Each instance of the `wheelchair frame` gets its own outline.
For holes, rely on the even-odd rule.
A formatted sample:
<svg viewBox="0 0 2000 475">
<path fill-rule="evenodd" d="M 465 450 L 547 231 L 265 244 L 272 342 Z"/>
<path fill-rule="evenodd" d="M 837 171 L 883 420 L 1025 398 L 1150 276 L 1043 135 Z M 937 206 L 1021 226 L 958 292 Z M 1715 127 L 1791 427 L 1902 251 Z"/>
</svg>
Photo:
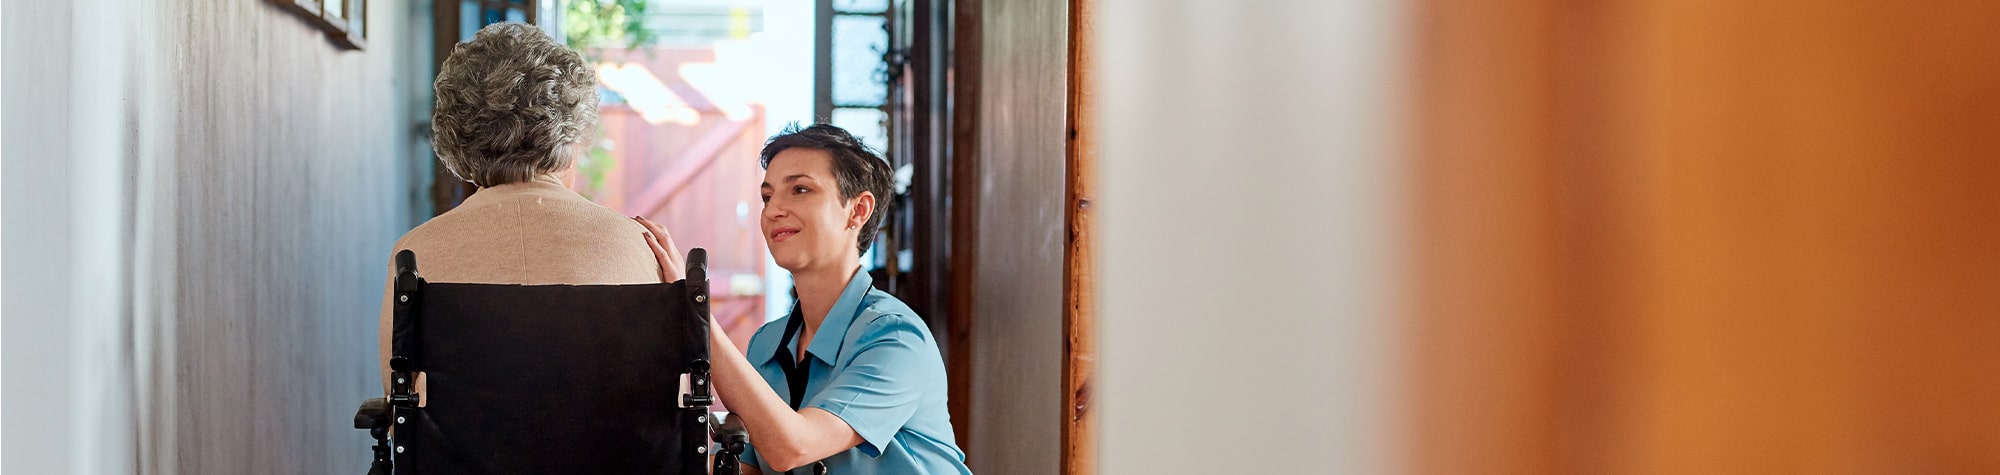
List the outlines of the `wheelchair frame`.
<svg viewBox="0 0 2000 475">
<path fill-rule="evenodd" d="M 354 419 L 354 428 L 367 430 L 375 441 L 369 475 L 411 474 L 417 471 L 408 455 L 424 449 L 393 437 L 393 430 L 417 419 L 421 397 L 415 389 L 416 378 L 422 371 L 422 364 L 413 355 L 421 354 L 417 331 L 422 322 L 419 314 L 426 282 L 418 273 L 414 251 L 402 250 L 395 257 L 394 295 L 392 322 L 392 355 L 389 361 L 391 372 L 390 390 L 386 398 L 372 398 L 362 404 Z M 709 287 L 705 249 L 695 248 L 688 252 L 684 285 L 686 301 L 702 320 L 703 341 L 707 341 L 708 322 L 712 319 L 708 303 Z M 713 454 L 713 468 L 719 473 L 737 474 L 738 460 L 747 439 L 739 425 L 721 426 L 711 412 L 700 419 L 709 426 L 712 442 L 721 443 L 723 450 Z M 677 408 L 707 407 L 714 402 L 709 371 L 710 363 L 705 359 L 696 359 L 689 364 L 690 372 L 679 375 L 681 390 L 673 403 Z M 706 441 L 695 449 L 697 454 L 711 455 L 710 441 Z"/>
</svg>

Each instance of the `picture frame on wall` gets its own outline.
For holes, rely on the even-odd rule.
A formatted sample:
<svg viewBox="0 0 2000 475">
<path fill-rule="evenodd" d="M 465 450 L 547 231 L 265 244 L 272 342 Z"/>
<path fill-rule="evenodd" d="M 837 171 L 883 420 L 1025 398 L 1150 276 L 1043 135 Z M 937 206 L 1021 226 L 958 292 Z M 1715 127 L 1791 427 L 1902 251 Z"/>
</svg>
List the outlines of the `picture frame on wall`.
<svg viewBox="0 0 2000 475">
<path fill-rule="evenodd" d="M 365 46 L 366 28 L 366 8 L 367 0 L 268 0 L 269 2 L 283 6 L 297 14 L 309 23 L 321 29 L 330 41 L 337 47 L 344 50 L 360 50 Z"/>
<path fill-rule="evenodd" d="M 287 4 L 297 9 L 301 12 L 316 17 L 321 15 L 322 6 L 320 0 L 274 0 L 280 3 Z"/>
</svg>

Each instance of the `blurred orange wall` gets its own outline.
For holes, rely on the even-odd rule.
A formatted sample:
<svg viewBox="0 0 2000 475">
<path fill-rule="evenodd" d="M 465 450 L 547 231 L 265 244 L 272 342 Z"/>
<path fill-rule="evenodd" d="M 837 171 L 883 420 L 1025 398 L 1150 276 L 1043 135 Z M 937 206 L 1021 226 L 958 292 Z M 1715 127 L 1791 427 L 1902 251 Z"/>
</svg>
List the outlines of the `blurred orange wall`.
<svg viewBox="0 0 2000 475">
<path fill-rule="evenodd" d="M 1415 192 L 1414 385 L 1412 467 L 1421 473 L 2000 473 L 2000 1 L 1972 0 L 1918 2 L 1659 0 L 1429 0 L 1416 17 L 1419 36 Z"/>
</svg>

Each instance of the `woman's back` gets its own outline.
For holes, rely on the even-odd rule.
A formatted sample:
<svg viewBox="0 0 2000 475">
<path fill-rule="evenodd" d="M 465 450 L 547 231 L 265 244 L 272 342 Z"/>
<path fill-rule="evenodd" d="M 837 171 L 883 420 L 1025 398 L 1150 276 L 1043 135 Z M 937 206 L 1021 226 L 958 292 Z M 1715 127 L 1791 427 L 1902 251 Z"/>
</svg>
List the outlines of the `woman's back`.
<svg viewBox="0 0 2000 475">
<path fill-rule="evenodd" d="M 587 200 L 545 176 L 529 181 L 481 189 L 466 199 L 463 204 L 415 228 L 400 239 L 394 252 L 407 249 L 416 253 L 422 274 L 431 282 L 521 284 L 625 284 L 661 282 L 660 268 L 644 238 L 645 229 L 629 218 Z"/>
<path fill-rule="evenodd" d="M 589 201 L 545 175 L 529 181 L 484 188 L 468 197 L 461 205 L 421 225 L 403 236 L 389 255 L 408 249 L 416 254 L 420 275 L 432 282 L 511 284 L 636 284 L 661 282 L 660 267 L 645 239 L 645 229 L 631 219 Z M 386 389 L 390 354 L 393 287 L 385 286 L 379 325 L 380 357 Z M 393 264 L 389 265 L 388 285 L 393 285 Z M 420 377 L 418 392 L 426 390 Z"/>
<path fill-rule="evenodd" d="M 457 207 L 406 233 L 385 258 L 407 249 L 415 254 L 420 275 L 432 282 L 502 284 L 634 284 L 662 282 L 661 265 L 653 258 L 643 225 L 584 199 L 552 177 L 573 171 L 580 146 L 591 138 L 599 105 L 592 63 L 532 25 L 505 22 L 482 27 L 471 40 L 456 44 L 440 66 L 433 85 L 432 144 L 441 165 L 455 177 L 482 187 Z M 380 328 L 384 381 L 388 380 L 392 322 L 391 283 L 386 281 Z"/>
</svg>

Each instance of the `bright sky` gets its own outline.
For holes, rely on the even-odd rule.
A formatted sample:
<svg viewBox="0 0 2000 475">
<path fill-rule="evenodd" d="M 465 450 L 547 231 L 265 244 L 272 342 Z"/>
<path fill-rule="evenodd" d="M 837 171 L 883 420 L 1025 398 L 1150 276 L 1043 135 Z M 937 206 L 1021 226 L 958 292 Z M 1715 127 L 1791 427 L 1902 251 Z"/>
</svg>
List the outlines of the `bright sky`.
<svg viewBox="0 0 2000 475">
<path fill-rule="evenodd" d="M 792 122 L 811 123 L 813 102 L 813 3 L 809 0 L 747 0 L 740 4 L 763 7 L 764 30 L 753 34 L 747 40 L 722 40 L 715 44 L 717 61 L 713 64 L 690 64 L 682 67 L 681 75 L 720 105 L 762 102 L 767 108 L 766 136 L 773 135 Z"/>
</svg>

